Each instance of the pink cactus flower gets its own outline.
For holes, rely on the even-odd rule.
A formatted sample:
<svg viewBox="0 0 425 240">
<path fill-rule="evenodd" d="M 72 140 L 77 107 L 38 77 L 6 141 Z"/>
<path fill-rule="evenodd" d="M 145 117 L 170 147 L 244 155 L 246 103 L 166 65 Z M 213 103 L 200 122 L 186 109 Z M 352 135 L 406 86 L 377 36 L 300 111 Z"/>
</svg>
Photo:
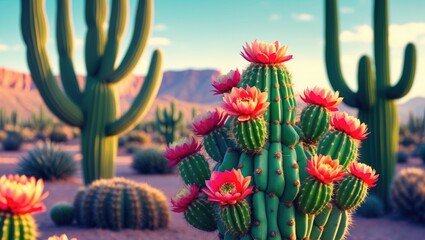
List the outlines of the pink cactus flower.
<svg viewBox="0 0 425 240">
<path fill-rule="evenodd" d="M 72 240 L 79 240 L 76 238 L 72 238 L 70 239 L 66 236 L 68 235 L 63 234 L 59 236 L 55 235 L 51 236 L 46 240 L 69 240 L 67 239 Z"/>
<path fill-rule="evenodd" d="M 337 181 L 342 180 L 345 174 L 342 170 L 343 165 L 339 165 L 339 160 L 333 160 L 330 156 L 314 155 L 311 160 L 306 160 L 308 165 L 306 169 L 307 172 L 321 182 L 328 184 L 334 182 L 332 181 Z"/>
<path fill-rule="evenodd" d="M 360 124 L 360 120 L 352 116 L 349 116 L 347 113 L 343 112 L 339 112 L 332 115 L 330 121 L 330 125 L 337 130 L 340 131 L 344 132 L 349 135 L 353 138 L 361 141 L 362 140 L 366 139 L 366 138 L 369 133 L 365 133 L 367 132 L 367 126 L 364 122 Z"/>
<path fill-rule="evenodd" d="M 294 57 L 291 55 L 286 55 L 288 47 L 286 46 L 280 46 L 278 40 L 273 43 L 268 43 L 261 41 L 254 40 L 251 44 L 247 43 L 243 46 L 243 50 L 241 54 L 246 60 L 253 63 L 272 64 L 278 64 L 292 59 Z"/>
<path fill-rule="evenodd" d="M 188 137 L 170 145 L 166 150 L 164 155 L 166 159 L 167 159 L 171 162 L 166 166 L 172 167 L 178 165 L 182 159 L 186 157 L 197 153 L 201 150 L 202 146 L 202 143 L 195 141 L 197 140 L 193 137 Z"/>
<path fill-rule="evenodd" d="M 223 112 L 216 108 L 214 111 L 209 111 L 203 114 L 196 117 L 195 118 L 192 125 L 192 129 L 195 134 L 199 136 L 204 136 L 218 128 L 222 127 L 225 123 L 227 119 L 227 115 Z"/>
<path fill-rule="evenodd" d="M 266 92 L 262 92 L 255 87 L 251 87 L 247 86 L 246 90 L 243 88 L 232 88 L 231 93 L 225 93 L 223 97 L 224 102 L 223 107 L 227 114 L 233 116 L 237 116 L 239 121 L 247 121 L 255 118 L 261 115 L 266 111 L 269 104 L 267 101 L 268 96 Z"/>
<path fill-rule="evenodd" d="M 24 175 L 21 176 L 17 175 L 4 175 L 0 177 L 0 211 L 5 212 L 10 212 L 14 214 L 24 214 L 41 212 L 45 210 L 45 206 L 40 202 L 48 196 L 47 192 L 43 194 L 44 184 L 42 179 L 37 180 L 33 177 L 28 178 Z"/>
<path fill-rule="evenodd" d="M 206 181 L 206 185 L 209 189 L 202 189 L 203 192 L 208 195 L 208 200 L 214 202 L 218 202 L 222 206 L 229 204 L 233 205 L 242 200 L 247 196 L 253 192 L 253 186 L 249 187 L 251 176 L 244 177 L 240 170 L 233 169 L 230 171 L 223 171 L 225 172 L 214 171 L 211 176 L 211 179 Z"/>
<path fill-rule="evenodd" d="M 342 102 L 343 98 L 339 97 L 339 92 L 332 93 L 332 91 L 328 89 L 317 87 L 315 87 L 311 90 L 307 88 L 304 92 L 304 93 L 305 94 L 300 96 L 303 101 L 308 104 L 316 105 L 321 106 L 327 109 L 332 112 L 338 110 L 338 105 Z"/>
<path fill-rule="evenodd" d="M 375 186 L 379 176 L 380 175 L 375 173 L 377 172 L 369 166 L 363 163 L 357 162 L 352 162 L 349 167 L 349 172 L 354 176 L 360 179 L 365 183 L 366 183 L 368 187 L 373 187 Z"/>
<path fill-rule="evenodd" d="M 222 76 L 216 80 L 213 80 L 212 85 L 215 89 L 213 91 L 215 96 L 216 95 L 217 95 L 229 92 L 233 87 L 237 87 L 238 83 L 240 82 L 241 78 L 240 72 L 239 72 L 237 68 L 236 70 L 232 70 L 228 73 L 226 75 Z"/>
<path fill-rule="evenodd" d="M 191 202 L 198 198 L 199 194 L 199 188 L 195 185 L 193 184 L 189 186 L 186 186 L 178 192 L 175 198 L 171 198 L 172 209 L 171 210 L 178 213 L 183 212 L 186 210 Z"/>
</svg>

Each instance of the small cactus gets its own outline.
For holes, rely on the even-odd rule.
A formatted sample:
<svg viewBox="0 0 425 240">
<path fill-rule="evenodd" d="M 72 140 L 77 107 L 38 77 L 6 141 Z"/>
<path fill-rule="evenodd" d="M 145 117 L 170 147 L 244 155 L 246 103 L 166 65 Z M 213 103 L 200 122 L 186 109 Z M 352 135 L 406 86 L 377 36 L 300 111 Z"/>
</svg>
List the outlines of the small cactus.
<svg viewBox="0 0 425 240">
<path fill-rule="evenodd" d="M 372 194 L 367 197 L 365 201 L 359 208 L 357 212 L 360 216 L 367 218 L 377 218 L 382 217 L 383 214 L 384 216 L 384 207 L 382 201 L 376 196 Z"/>
<path fill-rule="evenodd" d="M 158 106 L 156 113 L 156 126 L 159 133 L 164 136 L 166 143 L 169 144 L 173 142 L 176 139 L 177 135 L 177 131 L 179 127 L 183 122 L 183 114 L 181 111 L 177 111 L 175 107 L 175 103 L 171 101 L 170 106 L 170 110 L 168 111 L 165 107 L 161 112 L 161 110 Z"/>
<path fill-rule="evenodd" d="M 50 210 L 49 214 L 52 221 L 58 226 L 70 225 L 73 223 L 74 219 L 74 208 L 71 204 L 64 202 L 59 202 L 55 204 L 54 204 Z"/>
<path fill-rule="evenodd" d="M 133 156 L 132 168 L 136 170 L 138 173 L 145 174 L 164 174 L 171 173 L 173 169 L 167 166 L 168 162 L 164 156 L 164 150 L 157 147 L 151 147 L 147 148 L 136 150 Z"/>
</svg>

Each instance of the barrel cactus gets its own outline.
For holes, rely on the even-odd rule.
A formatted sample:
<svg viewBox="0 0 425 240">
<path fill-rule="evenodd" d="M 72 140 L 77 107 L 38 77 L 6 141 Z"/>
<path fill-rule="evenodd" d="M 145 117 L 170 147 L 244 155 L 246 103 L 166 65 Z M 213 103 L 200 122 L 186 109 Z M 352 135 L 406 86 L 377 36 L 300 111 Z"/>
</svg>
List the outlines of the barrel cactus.
<svg viewBox="0 0 425 240">
<path fill-rule="evenodd" d="M 375 185 L 378 176 L 372 168 L 359 162 L 358 150 L 361 143 L 367 136 L 367 126 L 355 118 L 345 113 L 335 113 L 342 100 L 337 93 L 333 93 L 329 90 L 317 87 L 304 91 L 302 98 L 308 105 L 302 110 L 300 122 L 296 122 L 297 116 L 296 102 L 291 75 L 283 63 L 293 58 L 286 54 L 287 48 L 276 43 L 255 42 L 245 44 L 242 56 L 251 63 L 241 76 L 232 71 L 213 82 L 214 94 L 223 94 L 223 103 L 224 115 L 218 108 L 195 118 L 192 128 L 195 134 L 203 138 L 203 144 L 191 138 L 169 146 L 165 154 L 171 165 L 180 165 L 180 174 L 186 184 L 196 186 L 190 196 L 197 196 L 192 198 L 181 198 L 179 193 L 175 199 L 184 199 L 185 208 L 175 212 L 183 212 L 189 223 L 201 230 L 212 231 L 217 228 L 220 239 L 322 239 L 326 240 L 343 239 L 347 234 L 352 214 L 365 199 L 368 189 Z M 199 201 L 203 204 L 196 209 L 199 216 L 204 211 L 203 218 L 187 218 L 185 212 L 193 212 L 193 205 L 198 205 Z M 212 160 L 211 172 L 206 167 L 208 157 Z M 174 212 L 180 201 L 172 200 Z M 201 152 L 202 144 L 205 152 Z M 214 223 L 212 215 L 217 219 Z"/>
<path fill-rule="evenodd" d="M 70 204 L 66 202 L 59 202 L 55 204 L 54 204 L 50 210 L 49 214 L 51 219 L 57 226 L 61 226 L 70 225 L 73 223 L 74 219 L 74 210 L 73 205 Z"/>
<path fill-rule="evenodd" d="M 0 179 L 0 240 L 7 240 L 11 239 L 18 240 L 35 240 L 38 236 L 37 226 L 32 214 L 44 211 L 45 207 L 41 201 L 47 197 L 48 193 L 43 193 L 44 184 L 42 179 L 37 180 L 33 177 L 29 178 L 25 176 L 13 175 L 5 176 L 4 174 Z"/>
<path fill-rule="evenodd" d="M 165 228 L 169 222 L 169 213 L 166 198 L 162 192 L 146 184 L 139 184 L 133 181 L 118 177 L 111 179 L 102 179 L 94 182 L 85 188 L 81 188 L 77 194 L 74 201 L 74 213 L 78 224 L 83 226 L 90 227 L 104 228 L 118 231 L 125 228 L 136 229 L 156 229 Z"/>
</svg>

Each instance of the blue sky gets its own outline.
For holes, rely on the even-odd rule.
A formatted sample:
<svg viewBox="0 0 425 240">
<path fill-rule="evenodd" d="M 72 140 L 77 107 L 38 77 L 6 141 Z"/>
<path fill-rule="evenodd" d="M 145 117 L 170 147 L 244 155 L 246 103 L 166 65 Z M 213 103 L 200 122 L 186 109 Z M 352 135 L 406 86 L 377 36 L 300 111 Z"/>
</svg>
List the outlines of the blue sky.
<svg viewBox="0 0 425 240">
<path fill-rule="evenodd" d="M 301 91 L 306 87 L 316 85 L 329 86 L 325 70 L 324 55 L 324 1 L 312 0 L 297 1 L 279 0 L 156 0 L 154 6 L 154 24 L 149 44 L 135 71 L 136 75 L 144 75 L 152 52 L 154 48 L 161 48 L 164 54 L 164 70 L 201 69 L 219 69 L 224 75 L 228 70 L 236 68 L 243 69 L 249 64 L 240 56 L 241 46 L 246 42 L 256 39 L 266 41 L 278 41 L 289 46 L 289 53 L 294 55 L 294 59 L 286 64 L 292 72 L 296 90 Z M 389 0 L 391 65 L 392 83 L 396 82 L 400 76 L 403 59 L 403 49 L 407 42 L 415 42 L 418 52 L 418 64 L 414 87 L 407 97 L 425 96 L 425 21 L 425 0 Z M 362 54 L 372 54 L 373 45 L 371 37 L 372 11 L 372 0 L 353 0 L 351 1 L 339 1 L 341 52 L 344 76 L 353 89 L 357 90 L 357 63 Z M 0 0 L 0 66 L 21 71 L 28 72 L 25 56 L 25 49 L 20 32 L 20 1 Z M 83 51 L 86 28 L 84 20 L 84 0 L 73 0 L 73 17 L 75 42 L 74 61 L 78 73 L 85 74 Z M 55 25 L 56 1 L 46 0 L 46 9 L 49 19 L 49 35 L 48 50 L 53 70 L 57 72 L 58 65 L 55 41 Z M 126 50 L 132 31 L 136 0 L 130 0 L 130 11 L 121 54 Z"/>
</svg>

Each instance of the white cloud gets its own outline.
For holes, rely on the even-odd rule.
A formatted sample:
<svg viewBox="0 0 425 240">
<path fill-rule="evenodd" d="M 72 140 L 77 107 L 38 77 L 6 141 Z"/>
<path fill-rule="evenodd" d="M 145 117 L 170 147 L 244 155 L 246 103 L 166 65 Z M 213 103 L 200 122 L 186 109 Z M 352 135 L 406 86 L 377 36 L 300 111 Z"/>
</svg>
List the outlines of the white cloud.
<svg viewBox="0 0 425 240">
<path fill-rule="evenodd" d="M 150 39 L 149 37 L 148 43 L 149 45 L 160 46 L 167 46 L 171 44 L 171 42 L 168 38 L 164 37 L 151 37 Z"/>
<path fill-rule="evenodd" d="M 159 32 L 164 31 L 168 28 L 166 24 L 155 24 L 153 28 L 154 31 L 158 31 Z"/>
<path fill-rule="evenodd" d="M 21 48 L 21 46 L 17 45 L 9 45 L 0 43 L 0 52 L 11 51 L 19 51 Z"/>
<path fill-rule="evenodd" d="M 342 14 L 350 14 L 354 13 L 354 9 L 350 7 L 341 7 L 341 8 L 340 10 Z"/>
<path fill-rule="evenodd" d="M 393 24 L 389 26 L 389 45 L 396 48 L 403 47 L 409 42 L 412 42 L 421 44 L 425 44 L 425 27 L 425 22 L 410 22 L 412 23 L 400 24 Z M 367 43 L 371 43 L 373 40 L 373 31 L 370 25 L 359 25 L 354 28 L 354 31 L 347 30 L 340 33 L 340 40 L 344 42 Z"/>
<path fill-rule="evenodd" d="M 314 19 L 313 15 L 306 13 L 300 13 L 298 14 L 294 14 L 292 15 L 295 20 L 300 21 L 310 21 Z"/>
<path fill-rule="evenodd" d="M 271 14 L 269 18 L 269 20 L 273 22 L 278 21 L 282 18 L 281 17 L 279 14 Z"/>
</svg>

